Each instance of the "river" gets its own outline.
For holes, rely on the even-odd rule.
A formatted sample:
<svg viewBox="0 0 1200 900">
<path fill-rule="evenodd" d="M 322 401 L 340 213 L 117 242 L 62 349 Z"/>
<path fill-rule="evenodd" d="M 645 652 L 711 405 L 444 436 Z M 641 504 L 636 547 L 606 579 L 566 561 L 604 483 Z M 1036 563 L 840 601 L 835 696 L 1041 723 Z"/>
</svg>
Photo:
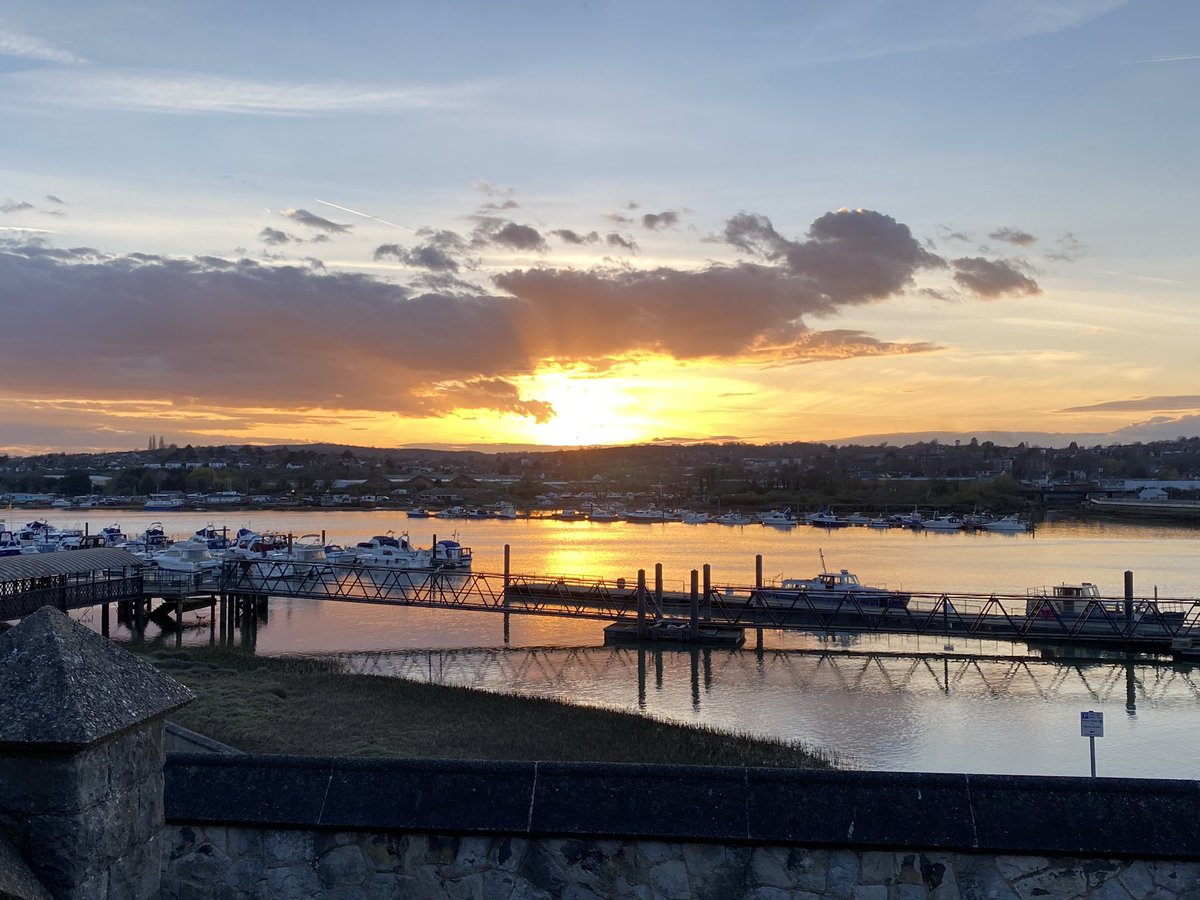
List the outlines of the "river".
<svg viewBox="0 0 1200 900">
<path fill-rule="evenodd" d="M 350 670 L 549 697 L 737 731 L 806 741 L 856 768 L 920 771 L 1087 775 L 1089 742 L 1080 736 L 1080 711 L 1105 712 L 1105 735 L 1096 742 L 1099 775 L 1200 778 L 1194 751 L 1200 737 L 1200 670 L 1145 656 L 1073 659 L 1064 651 L 1022 644 L 937 639 L 830 637 L 766 631 L 761 650 L 750 640 L 742 650 L 644 651 L 603 646 L 602 623 L 512 616 L 507 643 L 497 614 L 276 599 L 257 635 L 257 653 L 337 656 Z M 787 531 L 758 526 L 561 522 L 552 520 L 480 521 L 407 520 L 397 511 L 312 511 L 226 514 L 89 513 L 85 524 L 94 532 L 114 521 L 131 534 L 160 519 L 170 534 L 185 535 L 207 523 L 296 533 L 324 532 L 330 541 L 352 543 L 389 530 L 408 531 L 418 546 L 453 535 L 475 551 L 475 572 L 501 572 L 504 544 L 510 545 L 513 573 L 632 578 L 662 562 L 667 589 L 684 589 L 692 571 L 710 563 L 715 584 L 752 585 L 758 553 L 767 578 L 811 576 L 823 565 L 855 571 L 863 582 L 912 591 L 1024 594 L 1027 589 L 1065 582 L 1095 581 L 1106 597 L 1121 594 L 1125 569 L 1134 571 L 1136 595 L 1166 598 L 1200 597 L 1200 529 L 1065 518 L 1041 524 L 1033 534 L 939 533 L 853 528 L 830 531 L 803 526 Z M 53 525 L 82 527 L 86 521 L 78 513 L 49 516 Z M 201 616 L 184 641 L 207 642 L 210 633 Z M 128 631 L 114 628 L 115 639 L 129 639 Z M 98 628 L 94 610 L 81 617 Z"/>
</svg>

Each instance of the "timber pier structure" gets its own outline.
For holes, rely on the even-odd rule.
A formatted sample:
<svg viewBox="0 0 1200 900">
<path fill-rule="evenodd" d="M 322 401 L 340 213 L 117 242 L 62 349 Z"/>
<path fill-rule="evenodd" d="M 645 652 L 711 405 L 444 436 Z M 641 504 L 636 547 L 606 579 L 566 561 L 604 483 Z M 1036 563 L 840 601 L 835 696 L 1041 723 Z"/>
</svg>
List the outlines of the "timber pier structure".
<svg viewBox="0 0 1200 900">
<path fill-rule="evenodd" d="M 266 558 L 227 561 L 213 575 L 184 575 L 153 569 L 131 553 L 114 549 L 77 550 L 0 559 L 0 621 L 20 619 L 46 604 L 65 611 L 102 606 L 102 634 L 109 631 L 109 604 L 118 604 L 118 617 L 139 633 L 150 620 L 182 637 L 180 626 L 187 611 L 208 609 L 213 630 L 219 620 L 222 640 L 233 641 L 239 625 L 252 634 L 271 597 L 501 613 L 507 628 L 510 615 L 554 616 L 607 622 L 606 639 L 739 646 L 753 629 L 761 648 L 763 630 L 914 636 L 1081 645 L 1189 655 L 1200 645 L 1200 600 L 1135 598 L 1131 573 L 1127 573 L 1124 597 L 1085 599 L 1068 608 L 1051 598 L 995 594 L 943 593 L 906 593 L 904 604 L 881 604 L 867 593 L 841 593 L 835 598 L 808 591 L 782 592 L 762 582 L 762 556 L 757 557 L 755 585 L 714 585 L 708 565 L 691 572 L 691 591 L 664 591 L 661 564 L 655 567 L 651 581 L 641 569 L 636 578 L 592 579 L 521 575 L 510 572 L 510 551 L 505 546 L 503 573 L 409 569 L 324 562 L 304 563 Z"/>
</svg>

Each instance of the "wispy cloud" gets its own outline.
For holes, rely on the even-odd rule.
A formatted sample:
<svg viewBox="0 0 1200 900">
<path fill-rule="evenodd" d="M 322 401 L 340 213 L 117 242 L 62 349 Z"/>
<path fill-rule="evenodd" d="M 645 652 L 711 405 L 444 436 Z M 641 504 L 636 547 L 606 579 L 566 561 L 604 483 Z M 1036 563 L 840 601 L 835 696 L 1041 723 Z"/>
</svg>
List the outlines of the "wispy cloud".
<svg viewBox="0 0 1200 900">
<path fill-rule="evenodd" d="M 355 83 L 313 82 L 300 83 L 255 81 L 179 72 L 84 68 L 68 70 L 44 70 L 17 72 L 3 78 L 12 90 L 12 96 L 40 103 L 62 106 L 154 112 L 295 115 L 339 113 L 362 113 L 461 107 L 484 90 L 479 85 L 382 87 Z"/>
<path fill-rule="evenodd" d="M 83 59 L 70 52 L 53 46 L 38 38 L 0 27 L 0 56 L 9 56 L 26 59 L 72 64 L 83 63 Z"/>
<path fill-rule="evenodd" d="M 1159 412 L 1172 411 L 1200 411 L 1200 395 L 1177 395 L 1173 396 L 1158 396 L 1107 401 L 1089 405 L 1070 407 L 1058 410 L 1063 413 L 1121 411 Z"/>
</svg>

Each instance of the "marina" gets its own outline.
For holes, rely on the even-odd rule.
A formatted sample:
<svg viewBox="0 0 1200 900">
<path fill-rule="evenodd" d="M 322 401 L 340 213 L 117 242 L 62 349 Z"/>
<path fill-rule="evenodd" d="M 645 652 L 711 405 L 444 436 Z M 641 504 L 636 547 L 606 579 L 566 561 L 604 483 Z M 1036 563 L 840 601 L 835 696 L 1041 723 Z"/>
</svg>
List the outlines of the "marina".
<svg viewBox="0 0 1200 900">
<path fill-rule="evenodd" d="M 867 630 L 818 633 L 766 624 L 761 647 L 752 628 L 745 649 L 604 646 L 601 616 L 551 616 L 451 607 L 458 574 L 443 579 L 441 605 L 314 602 L 299 596 L 273 595 L 234 639 L 258 653 L 335 656 L 349 668 L 501 690 L 529 693 L 755 733 L 806 740 L 844 755 L 847 764 L 868 768 L 1079 774 L 1077 707 L 1111 709 L 1110 732 L 1099 751 L 1116 774 L 1191 778 L 1195 767 L 1189 749 L 1200 735 L 1195 714 L 1200 698 L 1190 664 L 1159 653 L 1057 645 L 1031 632 L 1018 642 L 976 634 L 892 633 Z M 502 599 L 503 545 L 512 547 L 511 571 L 595 582 L 623 577 L 632 590 L 640 567 L 648 571 L 648 590 L 655 592 L 655 562 L 663 563 L 663 593 L 690 596 L 690 570 L 709 562 L 714 586 L 755 586 L 755 555 L 763 555 L 764 583 L 781 585 L 786 578 L 808 578 L 821 569 L 821 550 L 834 574 L 846 567 L 866 584 L 910 594 L 913 608 L 951 587 L 956 594 L 1009 595 L 1023 617 L 1033 590 L 1053 599 L 1054 586 L 1093 583 L 1106 598 L 1121 600 L 1123 571 L 1134 570 L 1138 598 L 1195 598 L 1200 578 L 1195 531 L 1188 528 L 1065 520 L 1042 523 L 1034 534 L 924 533 L 895 529 L 690 528 L 679 523 L 653 524 L 487 520 L 460 524 L 458 539 L 475 553 L 471 579 L 495 579 L 498 602 Z M 264 532 L 304 534 L 323 531 L 342 546 L 403 526 L 394 512 L 283 513 L 243 524 Z M 220 611 L 204 606 L 185 614 L 182 633 L 145 623 L 146 641 L 205 643 L 219 639 Z M 167 516 L 166 532 L 185 537 L 208 523 L 207 516 Z M 413 542 L 427 546 L 451 528 L 429 522 Z M 155 519 L 121 516 L 122 531 L 137 534 Z M 132 621 L 112 622 L 114 640 L 136 639 Z M 84 610 L 74 613 L 100 631 L 100 610 Z M 88 522 L 93 533 L 111 522 Z"/>
</svg>

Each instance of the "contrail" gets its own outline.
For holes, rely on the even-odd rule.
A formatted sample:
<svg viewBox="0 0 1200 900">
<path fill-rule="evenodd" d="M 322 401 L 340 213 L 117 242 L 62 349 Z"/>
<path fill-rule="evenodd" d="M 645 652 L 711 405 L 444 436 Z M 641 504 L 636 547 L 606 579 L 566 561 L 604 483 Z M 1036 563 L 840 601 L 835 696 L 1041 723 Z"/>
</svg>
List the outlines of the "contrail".
<svg viewBox="0 0 1200 900">
<path fill-rule="evenodd" d="M 415 234 L 415 230 L 405 226 L 385 220 L 379 217 L 362 212 L 319 199 L 314 198 L 316 202 L 349 213 L 365 218 L 377 221 L 389 226 L 401 229 L 409 232 Z"/>
<path fill-rule="evenodd" d="M 1144 64 L 1180 61 L 1200 60 L 1200 55 L 1181 55 L 1179 56 L 1169 56 L 1134 59 L 1122 61 L 1122 65 Z"/>
</svg>

